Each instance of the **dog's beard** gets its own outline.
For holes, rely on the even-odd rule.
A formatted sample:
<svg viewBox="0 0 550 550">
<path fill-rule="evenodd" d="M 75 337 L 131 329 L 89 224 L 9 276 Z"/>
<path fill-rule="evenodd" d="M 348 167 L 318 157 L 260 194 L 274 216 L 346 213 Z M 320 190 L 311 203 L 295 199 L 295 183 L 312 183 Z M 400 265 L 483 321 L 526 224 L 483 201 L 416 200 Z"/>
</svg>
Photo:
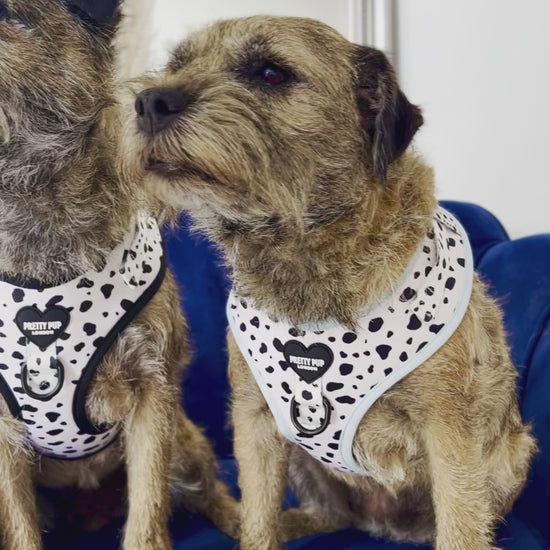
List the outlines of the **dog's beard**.
<svg viewBox="0 0 550 550">
<path fill-rule="evenodd" d="M 186 163 L 174 160 L 168 160 L 158 159 L 153 155 L 148 158 L 145 164 L 145 172 L 156 176 L 160 179 L 167 180 L 168 183 L 172 181 L 180 181 L 201 182 L 208 185 L 219 185 L 220 183 L 215 177 L 209 174 L 204 170 L 199 167 L 195 167 L 190 163 Z"/>
</svg>

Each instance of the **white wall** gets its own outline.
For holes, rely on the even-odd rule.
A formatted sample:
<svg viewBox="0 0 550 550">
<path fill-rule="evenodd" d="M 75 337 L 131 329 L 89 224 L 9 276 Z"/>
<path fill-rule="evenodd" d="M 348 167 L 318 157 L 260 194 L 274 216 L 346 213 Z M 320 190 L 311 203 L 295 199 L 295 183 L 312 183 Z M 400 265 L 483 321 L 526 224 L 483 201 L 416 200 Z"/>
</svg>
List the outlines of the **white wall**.
<svg viewBox="0 0 550 550">
<path fill-rule="evenodd" d="M 200 0 L 154 0 L 153 25 L 153 45 L 150 62 L 150 67 L 157 67 L 163 64 L 167 56 L 167 50 L 187 34 L 200 26 L 218 19 L 263 14 L 308 17 L 313 17 L 331 25 L 345 35 L 348 31 L 348 2 L 343 0 Z"/>
<path fill-rule="evenodd" d="M 475 202 L 488 208 L 499 217 L 513 237 L 550 230 L 550 125 L 550 2 L 546 0 L 398 0 L 398 51 L 402 84 L 409 98 L 423 107 L 425 122 L 416 143 L 435 168 L 439 197 Z"/>
</svg>

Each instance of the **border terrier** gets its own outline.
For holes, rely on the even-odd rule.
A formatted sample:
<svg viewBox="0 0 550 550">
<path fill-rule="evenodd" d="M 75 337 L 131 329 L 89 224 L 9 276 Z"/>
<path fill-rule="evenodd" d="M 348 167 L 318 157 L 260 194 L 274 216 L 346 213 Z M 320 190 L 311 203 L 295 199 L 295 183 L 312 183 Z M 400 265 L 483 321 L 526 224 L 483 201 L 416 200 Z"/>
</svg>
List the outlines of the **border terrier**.
<svg viewBox="0 0 550 550">
<path fill-rule="evenodd" d="M 179 372 L 189 353 L 175 283 L 166 269 L 162 244 L 155 220 L 146 213 L 148 201 L 137 185 L 123 182 L 115 168 L 118 110 L 114 97 L 112 42 L 117 17 L 97 21 L 92 2 L 36 0 L 9 0 L 0 4 L 0 318 L 0 532 L 4 550 L 38 550 L 42 548 L 36 487 L 69 495 L 77 488 L 106 504 L 101 488 L 108 491 L 123 470 L 127 481 L 127 516 L 123 539 L 123 549 L 171 549 L 168 528 L 170 493 L 190 509 L 205 513 L 221 528 L 235 536 L 238 510 L 223 485 L 215 480 L 215 456 L 203 433 L 186 417 L 180 405 Z M 87 524 L 93 526 L 96 518 L 88 517 Z"/>
<path fill-rule="evenodd" d="M 508 511 L 523 486 L 535 444 L 520 417 L 515 394 L 515 371 L 509 357 L 499 310 L 474 272 L 467 238 L 458 221 L 435 204 L 432 171 L 408 146 L 423 120 L 419 109 L 407 100 L 386 57 L 376 49 L 354 45 L 323 24 L 307 19 L 256 17 L 219 22 L 189 38 L 176 48 L 161 76 L 145 77 L 123 134 L 127 175 L 148 172 L 147 181 L 161 201 L 189 211 L 197 227 L 222 248 L 234 282 L 228 305 L 228 345 L 235 446 L 241 492 L 241 550 L 274 550 L 286 539 L 351 526 L 394 540 L 431 543 L 438 550 L 487 550 L 492 547 L 496 522 Z M 287 480 L 301 502 L 301 508 L 279 514 Z"/>
</svg>

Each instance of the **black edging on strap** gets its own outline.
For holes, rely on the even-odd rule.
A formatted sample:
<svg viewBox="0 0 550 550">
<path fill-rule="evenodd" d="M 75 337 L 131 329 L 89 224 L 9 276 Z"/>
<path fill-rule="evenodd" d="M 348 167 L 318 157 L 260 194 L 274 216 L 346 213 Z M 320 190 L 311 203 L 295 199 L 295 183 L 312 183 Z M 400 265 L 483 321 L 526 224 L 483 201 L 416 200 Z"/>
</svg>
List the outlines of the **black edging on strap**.
<svg viewBox="0 0 550 550">
<path fill-rule="evenodd" d="M 18 419 L 22 419 L 21 411 L 22 411 L 17 400 L 13 394 L 9 385 L 0 373 L 0 393 L 3 397 L 10 411 L 14 417 Z"/>
<path fill-rule="evenodd" d="M 154 296 L 160 287 L 164 279 L 166 271 L 166 255 L 163 242 L 163 254 L 161 260 L 161 267 L 157 276 L 153 282 L 134 304 L 132 308 L 119 320 L 107 335 L 102 343 L 93 354 L 83 371 L 75 392 L 73 404 L 73 413 L 74 419 L 79 429 L 84 433 L 92 435 L 99 435 L 107 430 L 103 427 L 96 427 L 88 419 L 85 411 L 86 397 L 89 385 L 95 373 L 98 366 L 117 337 Z"/>
</svg>

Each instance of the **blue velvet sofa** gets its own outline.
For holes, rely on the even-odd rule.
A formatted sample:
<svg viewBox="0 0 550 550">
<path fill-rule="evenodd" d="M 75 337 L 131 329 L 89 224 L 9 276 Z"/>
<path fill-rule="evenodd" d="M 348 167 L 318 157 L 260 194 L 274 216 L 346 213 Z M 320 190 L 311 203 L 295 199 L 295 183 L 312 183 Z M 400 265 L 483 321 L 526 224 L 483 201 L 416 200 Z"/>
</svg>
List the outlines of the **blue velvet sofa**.
<svg viewBox="0 0 550 550">
<path fill-rule="evenodd" d="M 504 309 L 506 328 L 514 362 L 518 370 L 518 392 L 523 418 L 531 423 L 541 451 L 533 462 L 527 486 L 511 513 L 498 530 L 498 545 L 505 550 L 550 550 L 550 233 L 511 241 L 504 228 L 492 214 L 473 204 L 446 202 L 444 206 L 454 213 L 464 225 L 471 239 L 478 271 Z M 220 475 L 232 488 L 236 496 L 236 469 L 232 456 L 231 433 L 227 423 L 228 391 L 224 345 L 225 329 L 225 299 L 228 288 L 219 257 L 206 241 L 196 236 L 189 236 L 184 218 L 181 229 L 166 235 L 169 261 L 181 286 L 181 305 L 187 316 L 193 335 L 194 360 L 183 382 L 185 407 L 191 417 L 203 427 L 215 446 L 219 459 Z M 228 550 L 237 548 L 237 544 L 221 534 L 205 519 L 180 510 L 174 512 L 171 528 L 175 550 Z M 347 530 L 297 541 L 285 545 L 286 550 L 407 550 L 426 548 L 376 540 L 359 531 Z M 95 534 L 58 532 L 45 536 L 47 550 L 77 549 L 82 550 L 115 550 L 119 545 L 121 524 L 116 523 Z"/>
</svg>

